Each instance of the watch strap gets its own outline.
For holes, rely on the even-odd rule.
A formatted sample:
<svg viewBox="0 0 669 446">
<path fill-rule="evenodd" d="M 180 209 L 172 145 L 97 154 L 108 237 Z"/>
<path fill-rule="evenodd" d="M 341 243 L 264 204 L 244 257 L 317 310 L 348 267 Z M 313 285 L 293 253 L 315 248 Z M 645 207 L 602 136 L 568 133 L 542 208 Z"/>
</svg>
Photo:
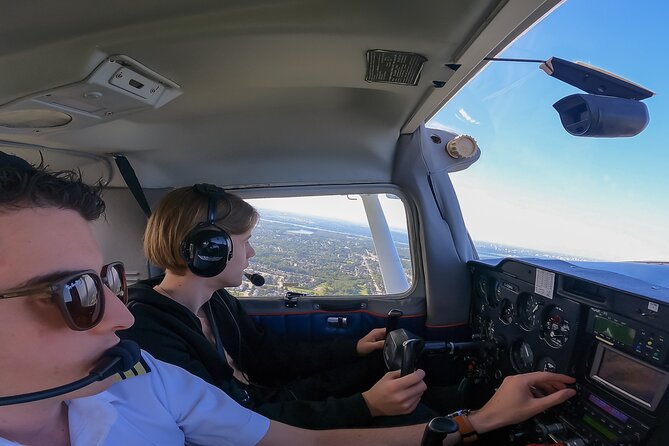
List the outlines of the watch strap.
<svg viewBox="0 0 669 446">
<path fill-rule="evenodd" d="M 468 412 L 463 411 L 452 417 L 453 421 L 455 421 L 458 426 L 458 430 L 460 434 L 462 443 L 467 445 L 476 442 L 478 439 L 478 435 L 468 418 Z"/>
</svg>

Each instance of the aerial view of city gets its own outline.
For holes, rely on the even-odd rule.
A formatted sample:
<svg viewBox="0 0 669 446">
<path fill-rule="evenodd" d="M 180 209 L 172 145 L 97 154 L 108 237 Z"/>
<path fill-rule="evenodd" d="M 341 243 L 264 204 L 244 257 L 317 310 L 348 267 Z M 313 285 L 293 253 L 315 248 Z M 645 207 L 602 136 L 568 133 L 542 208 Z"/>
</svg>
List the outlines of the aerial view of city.
<svg viewBox="0 0 669 446">
<path fill-rule="evenodd" d="M 377 295 L 385 293 L 377 258 L 369 228 L 351 223 L 301 216 L 273 211 L 263 211 L 263 217 L 253 233 L 251 241 L 257 255 L 252 259 L 250 269 L 265 276 L 265 286 L 258 288 L 247 282 L 235 290 L 238 295 L 254 296 L 283 295 L 288 291 L 313 295 Z M 391 232 L 410 284 L 412 276 L 409 247 L 406 234 Z"/>
<path fill-rule="evenodd" d="M 257 254 L 250 262 L 250 270 L 262 274 L 265 279 L 265 286 L 255 287 L 247 281 L 233 291 L 236 296 L 271 296 L 284 295 L 288 292 L 317 296 L 382 295 L 385 291 L 371 234 L 368 226 L 347 222 L 274 211 L 263 210 L 262 219 L 254 231 L 251 243 Z M 548 253 L 491 243 L 475 242 L 480 258 L 503 257 L 520 257 L 553 258 L 564 260 L 583 260 L 555 253 Z M 410 250 L 406 232 L 391 231 L 409 285 L 413 279 Z"/>
</svg>

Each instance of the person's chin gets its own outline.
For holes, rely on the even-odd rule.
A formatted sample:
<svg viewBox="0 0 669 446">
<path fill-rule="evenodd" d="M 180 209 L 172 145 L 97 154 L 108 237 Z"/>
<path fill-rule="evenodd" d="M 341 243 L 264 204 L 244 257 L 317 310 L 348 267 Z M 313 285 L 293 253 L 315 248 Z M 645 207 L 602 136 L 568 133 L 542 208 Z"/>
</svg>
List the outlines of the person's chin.
<svg viewBox="0 0 669 446">
<path fill-rule="evenodd" d="M 227 287 L 233 288 L 238 287 L 242 284 L 243 280 L 242 275 L 241 273 L 240 275 L 236 277 L 232 277 L 228 276 L 227 278 L 223 279 L 221 284 L 220 282 L 219 286 L 222 288 L 229 288 Z"/>
</svg>

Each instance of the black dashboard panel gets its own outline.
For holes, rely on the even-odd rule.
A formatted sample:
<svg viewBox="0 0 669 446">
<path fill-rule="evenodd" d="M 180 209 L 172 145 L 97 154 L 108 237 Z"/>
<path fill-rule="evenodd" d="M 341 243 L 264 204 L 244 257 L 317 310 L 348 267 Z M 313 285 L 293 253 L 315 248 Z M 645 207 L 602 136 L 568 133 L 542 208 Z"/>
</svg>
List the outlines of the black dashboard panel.
<svg viewBox="0 0 669 446">
<path fill-rule="evenodd" d="M 498 347 L 493 361 L 489 360 L 480 374 L 486 376 L 493 385 L 508 375 L 540 370 L 564 373 L 577 378 L 577 395 L 567 403 L 536 418 L 530 428 L 531 433 L 543 432 L 544 436 L 557 443 L 580 445 L 665 444 L 669 420 L 669 399 L 665 395 L 669 382 L 669 289 L 624 275 L 554 260 L 532 259 L 506 259 L 491 261 L 473 261 L 468 263 L 472 276 L 472 299 L 471 326 L 476 339 L 495 341 Z M 530 431 L 514 433 L 518 444 L 530 442 Z"/>
</svg>

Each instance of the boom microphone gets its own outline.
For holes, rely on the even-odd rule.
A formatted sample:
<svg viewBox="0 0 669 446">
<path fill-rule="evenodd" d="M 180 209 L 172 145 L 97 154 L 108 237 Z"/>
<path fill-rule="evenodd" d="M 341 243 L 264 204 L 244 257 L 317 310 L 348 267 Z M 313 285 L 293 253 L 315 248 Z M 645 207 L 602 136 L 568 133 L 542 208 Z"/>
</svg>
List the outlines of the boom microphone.
<svg viewBox="0 0 669 446">
<path fill-rule="evenodd" d="M 140 360 L 140 350 L 138 346 L 135 342 L 128 340 L 122 340 L 115 346 L 105 351 L 103 356 L 91 371 L 87 377 L 78 380 L 58 387 L 53 388 L 30 393 L 10 396 L 0 397 L 0 406 L 10 405 L 23 403 L 46 399 L 71 392 L 92 384 L 94 382 L 103 380 L 117 373 L 123 372 L 132 368 Z"/>
<path fill-rule="evenodd" d="M 244 275 L 253 285 L 258 286 L 263 286 L 265 283 L 265 279 L 262 275 L 255 273 L 251 274 L 245 272 Z"/>
</svg>

